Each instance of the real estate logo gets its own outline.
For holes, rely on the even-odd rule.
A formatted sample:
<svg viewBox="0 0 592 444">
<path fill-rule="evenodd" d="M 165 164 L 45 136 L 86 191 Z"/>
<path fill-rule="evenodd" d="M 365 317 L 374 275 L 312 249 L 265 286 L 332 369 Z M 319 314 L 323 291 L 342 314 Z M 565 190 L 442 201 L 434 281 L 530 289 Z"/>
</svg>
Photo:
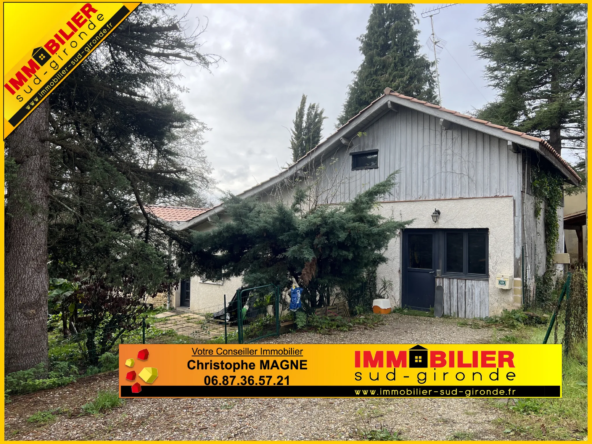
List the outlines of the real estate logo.
<svg viewBox="0 0 592 444">
<path fill-rule="evenodd" d="M 46 22 L 47 32 L 43 39 L 28 46 L 26 40 L 22 46 L 30 48 L 12 68 L 4 72 L 4 139 L 87 57 L 91 54 L 106 37 L 137 7 L 139 3 L 94 3 L 72 4 L 72 10 L 64 17 L 57 17 Z M 15 20 L 23 21 L 23 17 L 13 17 L 7 14 L 4 21 Z M 5 45 L 10 41 L 10 36 L 6 36 Z"/>
<path fill-rule="evenodd" d="M 410 363 L 409 367 L 414 368 L 427 368 L 428 364 L 428 350 L 420 345 L 417 345 L 410 349 L 409 358 L 410 356 Z"/>
</svg>

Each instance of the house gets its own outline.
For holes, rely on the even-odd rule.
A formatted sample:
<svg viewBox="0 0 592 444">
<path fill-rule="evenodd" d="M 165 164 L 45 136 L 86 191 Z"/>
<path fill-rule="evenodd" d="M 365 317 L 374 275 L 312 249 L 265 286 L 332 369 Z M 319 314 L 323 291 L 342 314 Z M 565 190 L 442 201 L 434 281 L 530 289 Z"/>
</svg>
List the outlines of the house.
<svg viewBox="0 0 592 444">
<path fill-rule="evenodd" d="M 401 220 L 413 220 L 412 224 L 390 243 L 386 252 L 389 261 L 378 269 L 378 277 L 390 280 L 395 288 L 390 300 L 394 307 L 405 306 L 425 310 L 433 306 L 436 288 L 442 286 L 445 314 L 467 318 L 488 316 L 521 306 L 526 298 L 533 298 L 535 277 L 545 273 L 545 240 L 543 216 L 537 219 L 531 185 L 534 168 L 552 169 L 562 175 L 566 181 L 577 184 L 580 180 L 576 173 L 546 141 L 397 93 L 387 88 L 382 95 L 307 154 L 281 173 L 242 193 L 241 197 L 254 197 L 269 201 L 280 199 L 289 203 L 295 189 L 303 184 L 312 186 L 317 204 L 341 204 L 398 170 L 397 183 L 390 196 L 384 198 L 378 210 L 384 216 Z M 190 308 L 198 310 L 202 302 L 193 300 L 207 287 L 207 305 L 221 300 L 223 294 L 232 294 L 241 280 L 208 284 L 196 278 L 190 282 Z M 174 225 L 177 230 L 210 230 L 215 217 L 225 218 L 224 205 L 218 205 Z M 557 252 L 564 252 L 563 225 L 561 222 Z M 558 221 L 563 221 L 563 209 L 558 209 Z M 183 297 L 176 296 L 175 305 L 182 304 Z"/>
<path fill-rule="evenodd" d="M 215 282 L 206 280 L 194 275 L 191 279 L 182 280 L 176 288 L 171 289 L 170 301 L 166 300 L 170 296 L 165 293 L 159 293 L 155 298 L 149 298 L 147 303 L 156 307 L 169 307 L 174 308 L 183 307 L 195 312 L 210 313 L 217 312 L 223 308 L 224 294 L 227 294 L 229 302 L 237 289 L 242 282 L 240 277 Z M 184 224 L 207 212 L 210 208 L 201 208 L 177 206 L 155 205 L 146 205 L 145 208 L 147 212 L 167 223 L 172 227 L 178 229 L 185 229 Z M 200 231 L 198 226 L 194 231 Z"/>
</svg>

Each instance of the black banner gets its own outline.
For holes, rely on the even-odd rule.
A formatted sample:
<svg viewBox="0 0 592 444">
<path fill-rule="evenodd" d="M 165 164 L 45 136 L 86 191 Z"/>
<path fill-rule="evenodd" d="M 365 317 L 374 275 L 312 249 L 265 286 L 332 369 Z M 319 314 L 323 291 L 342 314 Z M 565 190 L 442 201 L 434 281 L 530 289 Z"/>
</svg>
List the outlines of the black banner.
<svg viewBox="0 0 592 444">
<path fill-rule="evenodd" d="M 460 387 L 448 386 L 141 386 L 141 393 L 132 393 L 131 386 L 120 386 L 120 397 L 154 398 L 163 397 L 179 398 L 188 397 L 201 398 L 216 397 L 225 398 L 229 397 L 262 398 L 316 398 L 321 397 L 344 398 L 369 398 L 373 397 L 388 398 L 488 398 L 561 397 L 561 391 L 560 386 L 464 386 Z"/>
</svg>

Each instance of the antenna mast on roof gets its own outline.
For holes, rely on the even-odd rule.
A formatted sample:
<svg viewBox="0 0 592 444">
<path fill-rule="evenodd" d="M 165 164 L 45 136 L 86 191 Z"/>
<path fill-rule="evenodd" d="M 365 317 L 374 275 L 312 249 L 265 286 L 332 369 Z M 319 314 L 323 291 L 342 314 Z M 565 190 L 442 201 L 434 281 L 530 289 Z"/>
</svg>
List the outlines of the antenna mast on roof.
<svg viewBox="0 0 592 444">
<path fill-rule="evenodd" d="M 434 29 L 433 16 L 439 14 L 442 9 L 453 6 L 456 4 L 446 4 L 439 6 L 425 10 L 421 13 L 421 17 L 424 18 L 430 17 L 432 33 L 427 43 L 430 48 L 433 48 L 435 65 L 436 75 L 436 81 L 438 89 L 438 96 L 441 105 L 442 103 L 442 98 L 440 88 L 440 83 L 438 69 L 438 65 L 437 52 L 439 52 L 443 49 L 446 42 L 435 35 Z"/>
</svg>

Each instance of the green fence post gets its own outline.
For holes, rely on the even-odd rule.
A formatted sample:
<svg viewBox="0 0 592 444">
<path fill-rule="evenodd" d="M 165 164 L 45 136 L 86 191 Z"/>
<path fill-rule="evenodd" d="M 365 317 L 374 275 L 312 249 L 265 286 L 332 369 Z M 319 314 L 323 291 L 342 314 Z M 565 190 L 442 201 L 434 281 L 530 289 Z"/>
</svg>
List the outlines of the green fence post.
<svg viewBox="0 0 592 444">
<path fill-rule="evenodd" d="M 227 337 L 227 311 L 226 298 L 226 294 L 224 294 L 224 322 L 225 336 L 224 334 L 225 340 L 225 344 L 229 343 L 228 342 Z"/>
<path fill-rule="evenodd" d="M 275 306 L 276 326 L 276 335 L 279 336 L 280 334 L 280 321 L 279 300 L 280 296 L 279 287 L 275 285 L 275 291 L 276 295 L 275 300 Z"/>
<path fill-rule="evenodd" d="M 570 287 L 571 273 L 568 273 L 567 279 L 565 284 L 560 295 L 557 306 L 553 314 L 543 342 L 543 344 L 546 344 L 549 336 L 554 324 L 557 315 L 560 309 L 562 301 L 564 296 L 566 296 L 566 300 L 569 299 L 569 291 Z"/>
<path fill-rule="evenodd" d="M 142 322 L 142 343 L 144 344 L 146 343 L 145 340 L 146 322 L 146 319 L 147 318 L 143 317 Z"/>
<path fill-rule="evenodd" d="M 243 329 L 242 308 L 242 290 L 240 290 L 239 292 L 238 290 L 237 307 L 238 340 L 239 344 L 243 344 Z"/>
</svg>

